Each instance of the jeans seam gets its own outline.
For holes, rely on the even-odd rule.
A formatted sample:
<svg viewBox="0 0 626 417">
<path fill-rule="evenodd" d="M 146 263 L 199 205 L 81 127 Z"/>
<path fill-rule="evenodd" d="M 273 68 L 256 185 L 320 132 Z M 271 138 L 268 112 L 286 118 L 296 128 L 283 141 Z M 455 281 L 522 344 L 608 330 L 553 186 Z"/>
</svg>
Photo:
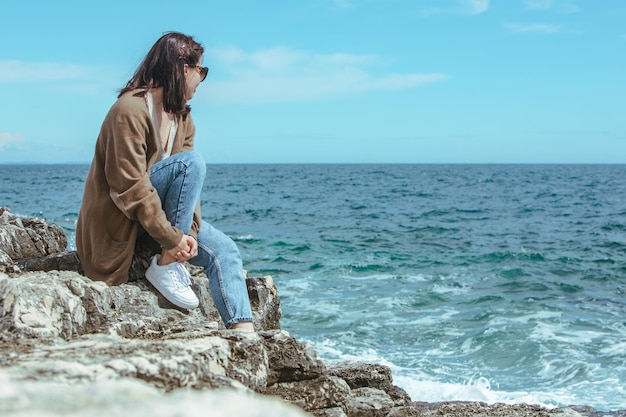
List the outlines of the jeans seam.
<svg viewBox="0 0 626 417">
<path fill-rule="evenodd" d="M 235 318 L 231 306 L 229 305 L 227 297 L 224 290 L 221 268 L 218 260 L 214 253 L 210 249 L 203 245 L 199 243 L 198 246 L 204 250 L 211 257 L 217 272 L 217 277 L 219 285 L 221 295 L 224 305 L 229 316 L 228 324 Z"/>
<path fill-rule="evenodd" d="M 188 171 L 189 167 L 183 160 L 172 160 L 160 165 L 154 172 L 151 171 L 150 175 L 160 171 L 174 165 L 182 165 L 182 173 L 183 177 L 182 182 L 177 200 L 176 209 L 172 223 L 176 227 L 180 229 L 178 222 L 180 212 L 182 204 L 180 203 L 183 201 L 182 197 L 185 193 L 185 191 L 187 184 Z M 184 233 L 188 233 L 190 231 L 183 231 Z M 174 176 L 177 177 L 178 175 Z"/>
<path fill-rule="evenodd" d="M 174 225 L 180 229 L 178 222 L 179 215 L 183 200 L 184 202 L 183 196 L 185 195 L 185 191 L 187 183 L 188 166 L 182 161 L 175 161 L 180 164 L 184 167 L 182 171 L 183 177 L 178 198 L 176 209 L 176 213 L 174 221 Z M 189 233 L 189 230 L 183 230 L 184 233 Z"/>
</svg>

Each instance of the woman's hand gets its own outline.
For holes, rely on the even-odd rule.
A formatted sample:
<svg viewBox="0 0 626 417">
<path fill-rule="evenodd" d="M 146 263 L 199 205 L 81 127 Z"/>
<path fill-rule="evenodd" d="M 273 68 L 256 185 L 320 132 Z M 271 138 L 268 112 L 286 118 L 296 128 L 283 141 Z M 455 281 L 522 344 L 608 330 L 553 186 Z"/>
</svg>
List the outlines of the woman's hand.
<svg viewBox="0 0 626 417">
<path fill-rule="evenodd" d="M 178 245 L 173 248 L 169 249 L 165 251 L 169 257 L 174 258 L 178 262 L 185 262 L 197 256 L 198 252 L 198 248 L 197 241 L 192 237 L 188 235 L 184 235 Z"/>
</svg>

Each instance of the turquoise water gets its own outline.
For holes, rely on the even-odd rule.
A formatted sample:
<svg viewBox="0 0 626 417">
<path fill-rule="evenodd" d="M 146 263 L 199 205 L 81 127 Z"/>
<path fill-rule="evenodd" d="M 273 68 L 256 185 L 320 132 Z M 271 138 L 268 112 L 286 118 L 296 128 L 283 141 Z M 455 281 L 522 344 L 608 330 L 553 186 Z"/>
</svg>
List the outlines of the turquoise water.
<svg viewBox="0 0 626 417">
<path fill-rule="evenodd" d="M 395 382 L 407 390 L 416 401 L 469 400 L 492 402 L 528 402 L 552 405 L 587 404 L 603 410 L 626 409 L 626 165 L 209 165 L 202 201 L 203 217 L 233 237 L 241 248 L 245 266 L 252 275 L 272 274 L 278 286 L 284 314 L 281 326 L 299 338 L 312 342 L 324 359 L 356 359 L 384 363 L 393 368 Z M 65 227 L 71 244 L 87 166 L 33 165 L 29 166 L 0 166 L 0 203 L 18 214 L 39 216 Z"/>
</svg>

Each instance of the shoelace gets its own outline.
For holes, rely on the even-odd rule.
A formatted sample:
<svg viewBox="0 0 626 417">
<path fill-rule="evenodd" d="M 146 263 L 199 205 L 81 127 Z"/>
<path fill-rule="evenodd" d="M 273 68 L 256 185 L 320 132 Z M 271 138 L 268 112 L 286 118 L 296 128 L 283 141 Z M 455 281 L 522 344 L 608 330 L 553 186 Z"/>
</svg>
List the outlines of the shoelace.
<svg viewBox="0 0 626 417">
<path fill-rule="evenodd" d="M 174 282 L 176 286 L 181 288 L 185 288 L 191 285 L 190 277 L 185 267 L 181 264 L 177 262 L 168 265 L 168 274 L 172 277 L 172 281 Z"/>
<path fill-rule="evenodd" d="M 182 286 L 186 287 L 191 286 L 191 281 L 190 276 L 188 272 L 182 263 L 175 262 L 176 273 L 175 274 L 178 283 L 182 284 Z"/>
</svg>

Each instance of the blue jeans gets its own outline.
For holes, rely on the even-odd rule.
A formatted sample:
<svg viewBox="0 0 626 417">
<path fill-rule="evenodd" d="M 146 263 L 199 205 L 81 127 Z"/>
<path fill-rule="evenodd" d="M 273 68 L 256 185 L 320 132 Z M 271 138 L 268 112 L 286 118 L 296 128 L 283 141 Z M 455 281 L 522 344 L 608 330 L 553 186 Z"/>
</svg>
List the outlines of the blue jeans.
<svg viewBox="0 0 626 417">
<path fill-rule="evenodd" d="M 198 247 L 198 255 L 189 261 L 191 264 L 203 267 L 209 281 L 209 287 L 216 307 L 227 328 L 232 327 L 235 323 L 253 320 L 247 289 L 243 272 L 243 267 L 240 253 L 234 241 L 203 220 L 197 237 Z M 206 173 L 206 163 L 196 151 L 185 151 L 171 156 L 153 165 L 150 172 L 150 179 L 161 199 L 162 205 L 168 219 L 175 227 L 188 234 L 191 228 L 194 210 L 200 198 Z"/>
</svg>

